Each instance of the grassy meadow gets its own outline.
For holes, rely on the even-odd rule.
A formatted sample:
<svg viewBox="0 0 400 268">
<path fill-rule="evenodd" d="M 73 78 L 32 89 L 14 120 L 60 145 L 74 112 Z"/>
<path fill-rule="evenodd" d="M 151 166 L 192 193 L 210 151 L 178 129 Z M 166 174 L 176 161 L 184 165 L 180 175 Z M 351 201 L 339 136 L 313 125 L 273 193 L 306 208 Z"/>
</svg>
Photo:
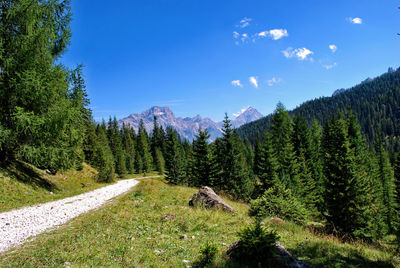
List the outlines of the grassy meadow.
<svg viewBox="0 0 400 268">
<path fill-rule="evenodd" d="M 102 267 L 106 266 L 123 267 L 184 267 L 193 265 L 199 258 L 199 249 L 208 241 L 216 244 L 219 249 L 219 254 L 213 266 L 220 267 L 235 267 L 235 263 L 230 263 L 224 256 L 223 251 L 237 239 L 237 231 L 253 222 L 248 215 L 248 205 L 227 200 L 235 210 L 235 215 L 221 211 L 189 207 L 188 202 L 197 189 L 185 187 L 168 185 L 159 179 L 145 179 L 129 193 L 115 199 L 109 205 L 97 210 L 78 217 L 62 228 L 40 235 L 34 240 L 20 247 L 0 255 L 0 267 L 36 267 L 40 266 L 61 267 Z M 318 267 L 400 267 L 400 260 L 389 247 L 377 248 L 362 243 L 344 244 L 332 237 L 315 234 L 298 225 L 288 222 L 281 224 L 274 223 L 266 219 L 265 224 L 280 235 L 280 242 L 294 255 Z M 181 239 L 184 234 L 188 239 Z"/>
<path fill-rule="evenodd" d="M 108 185 L 104 183 L 97 182 L 97 171 L 88 165 L 84 163 L 82 169 L 78 171 L 74 169 L 52 175 L 47 174 L 42 170 L 38 169 L 31 165 L 21 162 L 14 162 L 5 169 L 0 167 L 0 212 L 2 212 L 22 207 L 69 197 L 93 190 Z M 127 175 L 126 178 L 132 178 L 141 176 L 144 174 Z M 157 174 L 145 174 L 148 176 Z"/>
</svg>

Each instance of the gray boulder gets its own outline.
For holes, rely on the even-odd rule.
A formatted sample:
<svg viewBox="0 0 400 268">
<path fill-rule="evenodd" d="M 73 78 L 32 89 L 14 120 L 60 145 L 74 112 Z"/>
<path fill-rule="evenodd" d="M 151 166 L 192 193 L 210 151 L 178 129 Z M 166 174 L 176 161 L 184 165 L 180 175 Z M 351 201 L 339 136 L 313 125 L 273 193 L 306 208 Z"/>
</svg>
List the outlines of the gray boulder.
<svg viewBox="0 0 400 268">
<path fill-rule="evenodd" d="M 284 267 L 291 268 L 314 268 L 314 266 L 304 261 L 299 260 L 295 257 L 290 254 L 279 242 L 276 242 L 276 244 L 278 251 L 278 255 L 281 256 Z"/>
<path fill-rule="evenodd" d="M 213 191 L 210 187 L 204 186 L 200 188 L 199 192 L 195 193 L 192 198 L 189 202 L 189 206 L 202 206 L 206 208 L 206 209 L 215 208 L 234 213 L 234 209 L 229 205 Z"/>
</svg>

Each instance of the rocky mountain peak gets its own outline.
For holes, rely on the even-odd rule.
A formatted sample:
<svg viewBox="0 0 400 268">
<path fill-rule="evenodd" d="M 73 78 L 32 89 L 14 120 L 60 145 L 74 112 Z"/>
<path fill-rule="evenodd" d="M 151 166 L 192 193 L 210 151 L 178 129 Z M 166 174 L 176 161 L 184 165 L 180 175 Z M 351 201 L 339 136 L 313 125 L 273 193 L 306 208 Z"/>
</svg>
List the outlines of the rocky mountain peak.
<svg viewBox="0 0 400 268">
<path fill-rule="evenodd" d="M 257 110 L 250 106 L 246 108 L 241 110 L 242 111 L 236 114 L 235 113 L 236 119 L 232 121 L 232 123 L 233 127 L 237 128 L 244 124 L 257 120 L 263 117 L 263 115 L 257 111 Z"/>
<path fill-rule="evenodd" d="M 161 107 L 155 106 L 143 112 L 142 111 L 141 115 L 147 118 L 153 117 L 156 116 L 157 118 L 160 117 L 174 117 L 174 115 L 172 111 L 167 107 Z"/>
<path fill-rule="evenodd" d="M 210 140 L 214 140 L 222 135 L 221 126 L 221 122 L 218 123 L 208 118 L 202 118 L 199 114 L 192 118 L 188 117 L 185 118 L 175 117 L 174 113 L 167 107 L 162 107 L 154 106 L 147 110 L 146 110 L 139 114 L 133 114 L 119 121 L 121 125 L 123 124 L 131 126 L 137 131 L 141 120 L 142 120 L 147 132 L 151 133 L 154 123 L 154 117 L 156 117 L 159 125 L 165 129 L 168 126 L 173 127 L 182 137 L 191 141 L 198 133 L 198 129 L 207 129 L 210 135 Z M 233 127 L 237 128 L 242 125 L 261 118 L 263 116 L 257 110 L 251 107 L 242 110 L 232 122 Z"/>
</svg>

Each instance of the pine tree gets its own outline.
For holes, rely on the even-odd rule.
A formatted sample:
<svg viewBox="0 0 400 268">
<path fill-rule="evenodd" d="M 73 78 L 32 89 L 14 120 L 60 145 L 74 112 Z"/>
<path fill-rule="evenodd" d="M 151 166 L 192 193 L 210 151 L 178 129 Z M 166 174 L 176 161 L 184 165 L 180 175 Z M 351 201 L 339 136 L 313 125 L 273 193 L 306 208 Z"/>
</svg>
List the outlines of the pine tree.
<svg viewBox="0 0 400 268">
<path fill-rule="evenodd" d="M 182 149 L 179 143 L 178 134 L 171 127 L 167 127 L 167 139 L 165 159 L 166 163 L 166 179 L 169 183 L 174 184 L 180 184 L 184 179 L 183 177 L 185 168 L 182 157 Z"/>
<path fill-rule="evenodd" d="M 296 159 L 294 148 L 292 140 L 293 132 L 293 124 L 292 120 L 290 116 L 285 108 L 282 103 L 278 103 L 277 107 L 275 111 L 271 120 L 271 129 L 270 127 L 272 142 L 273 150 L 276 156 L 278 165 L 277 170 L 278 178 L 283 182 L 286 187 L 292 190 L 297 196 L 300 188 L 301 188 L 299 179 L 298 174 L 298 166 Z"/>
<path fill-rule="evenodd" d="M 315 183 L 316 187 L 316 206 L 318 210 L 321 214 L 324 213 L 324 189 L 325 183 L 323 169 L 323 161 L 322 144 L 321 146 L 322 138 L 322 127 L 315 118 L 312 123 L 311 132 L 311 151 L 310 160 L 312 177 Z"/>
<path fill-rule="evenodd" d="M 208 141 L 210 137 L 206 128 L 203 132 L 199 127 L 198 134 L 193 142 L 193 150 L 192 173 L 192 185 L 197 187 L 204 186 L 213 186 L 212 182 L 214 175 L 214 169 L 212 157 L 209 146 Z"/>
<path fill-rule="evenodd" d="M 254 157 L 253 170 L 254 174 L 258 176 L 259 178 L 260 172 L 259 166 L 261 165 L 261 156 L 262 146 L 260 141 L 258 140 L 255 145 L 254 152 Z"/>
<path fill-rule="evenodd" d="M 180 152 L 182 159 L 183 171 L 183 180 L 180 182 L 185 185 L 189 185 L 189 184 L 192 179 L 192 169 L 191 171 L 192 166 L 191 164 L 193 161 L 193 150 L 192 145 L 189 141 L 185 139 L 184 138 L 183 142 L 178 134 L 178 139 L 181 146 L 180 147 Z"/>
<path fill-rule="evenodd" d="M 115 170 L 118 175 L 123 176 L 127 173 L 126 168 L 126 163 L 125 154 L 123 149 L 122 136 L 121 132 L 119 128 L 117 120 L 115 116 L 112 120 L 110 116 L 107 131 L 108 141 L 109 139 L 109 145 L 112 151 L 114 159 L 114 166 Z"/>
<path fill-rule="evenodd" d="M 397 240 L 398 251 L 399 249 L 400 251 L 400 153 L 398 153 L 394 164 L 394 168 L 395 186 L 395 194 L 396 208 L 396 212 L 394 221 L 395 233 Z"/>
<path fill-rule="evenodd" d="M 126 169 L 128 173 L 133 174 L 135 169 L 134 167 L 135 163 L 135 150 L 134 146 L 135 134 L 133 128 L 131 128 L 123 124 L 122 130 L 123 142 L 123 149 L 125 156 L 126 165 Z"/>
<path fill-rule="evenodd" d="M 395 193 L 395 200 L 398 206 L 399 211 L 400 209 L 400 153 L 398 153 L 396 159 L 395 157 L 394 169 Z"/>
<path fill-rule="evenodd" d="M 238 198 L 245 199 L 249 198 L 253 190 L 253 186 L 249 167 L 247 166 L 246 159 L 243 153 L 240 149 L 240 144 L 241 142 L 236 132 L 232 130 L 229 118 L 226 114 L 223 123 L 223 136 L 217 144 L 217 149 L 219 152 L 216 159 L 219 178 L 217 178 L 217 185 L 229 193 Z"/>
<path fill-rule="evenodd" d="M 91 163 L 98 171 L 98 180 L 101 182 L 111 182 L 114 178 L 114 161 L 112 152 L 110 148 L 106 133 L 106 127 L 104 121 L 103 124 L 97 126 L 96 131 L 97 140 L 94 149 L 93 159 Z"/>
<path fill-rule="evenodd" d="M 299 166 L 299 179 L 301 187 L 298 191 L 299 193 L 299 199 L 306 205 L 307 209 L 315 215 L 317 215 L 317 205 L 319 196 L 317 190 L 318 192 L 316 181 L 313 179 L 311 170 L 305 156 L 301 152 L 297 159 Z"/>
<path fill-rule="evenodd" d="M 310 160 L 311 156 L 311 132 L 309 128 L 308 124 L 304 117 L 300 116 L 301 115 L 296 114 L 293 119 L 293 147 L 297 157 L 301 156 L 302 154 L 305 159 L 307 163 Z"/>
<path fill-rule="evenodd" d="M 71 20 L 70 5 L 69 1 L 9 0 L 1 0 L 0 5 L 0 70 L 0 130 L 0 161 L 5 161 L 17 158 L 31 163 L 40 168 L 46 168 L 55 171 L 72 167 L 82 160 L 82 144 L 85 137 L 86 120 L 88 119 L 87 101 L 83 80 L 70 80 L 71 73 L 80 74 L 80 67 L 75 71 L 69 71 L 58 62 L 70 41 L 71 34 L 69 25 Z"/>
<path fill-rule="evenodd" d="M 154 163 L 154 166 L 156 166 L 156 152 L 157 148 L 160 149 L 161 149 L 161 137 L 160 128 L 158 124 L 156 116 L 154 116 L 153 129 L 151 137 L 151 151 Z"/>
<path fill-rule="evenodd" d="M 360 166 L 359 154 L 356 151 L 356 146 L 361 145 L 360 136 L 358 132 L 353 132 L 355 128 L 349 127 L 349 122 L 339 117 L 339 119 L 331 119 L 331 121 L 326 123 L 323 136 L 324 160 L 324 171 L 326 179 L 325 192 L 325 200 L 328 220 L 340 235 L 355 237 L 370 237 L 374 235 L 371 232 L 372 216 L 369 209 L 372 198 L 369 182 L 363 177 L 364 173 L 363 166 Z"/>
<path fill-rule="evenodd" d="M 158 173 L 160 175 L 164 174 L 165 170 L 165 161 L 162 153 L 160 149 L 160 148 L 157 147 L 155 150 L 155 166 Z"/>
<path fill-rule="evenodd" d="M 166 150 L 166 143 L 167 137 L 166 139 L 166 134 L 163 127 L 161 125 L 160 127 L 160 131 L 159 129 L 160 137 L 160 144 L 159 144 L 161 151 L 164 157 Z"/>
<path fill-rule="evenodd" d="M 260 150 L 260 158 L 258 167 L 259 173 L 259 177 L 261 184 L 262 193 L 277 183 L 278 177 L 277 171 L 278 169 L 278 165 L 275 153 L 273 148 L 272 141 L 271 133 L 267 130 L 264 135 L 263 145 Z"/>
<path fill-rule="evenodd" d="M 381 189 L 380 197 L 382 205 L 380 212 L 388 229 L 388 233 L 393 233 L 394 229 L 393 223 L 395 219 L 395 210 L 396 208 L 394 178 L 393 170 L 390 163 L 388 154 L 384 148 L 381 138 L 378 143 L 377 147 L 378 171 L 378 177 L 381 184 Z"/>
<path fill-rule="evenodd" d="M 87 121 L 85 136 L 85 139 L 83 145 L 83 150 L 85 157 L 85 161 L 90 164 L 92 164 L 94 159 L 94 153 L 97 143 L 96 126 L 94 121 L 90 120 Z"/>
<path fill-rule="evenodd" d="M 150 147 L 149 138 L 145 128 L 144 125 L 143 121 L 141 119 L 139 126 L 137 140 L 137 149 L 139 152 L 141 157 L 143 168 L 143 172 L 149 172 L 152 170 L 153 166 L 152 167 L 153 162 L 151 154 Z"/>
<path fill-rule="evenodd" d="M 137 149 L 135 152 L 135 170 L 137 174 L 143 173 L 143 163 L 142 158 L 139 151 Z"/>
</svg>

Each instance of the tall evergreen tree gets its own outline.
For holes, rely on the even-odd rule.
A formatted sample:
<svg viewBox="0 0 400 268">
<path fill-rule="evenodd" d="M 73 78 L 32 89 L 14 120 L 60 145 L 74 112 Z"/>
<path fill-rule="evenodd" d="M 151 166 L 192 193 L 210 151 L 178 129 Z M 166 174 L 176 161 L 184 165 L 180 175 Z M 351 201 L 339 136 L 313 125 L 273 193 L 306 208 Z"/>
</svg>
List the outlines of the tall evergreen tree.
<svg viewBox="0 0 400 268">
<path fill-rule="evenodd" d="M 275 152 L 272 143 L 272 139 L 270 131 L 266 131 L 264 135 L 263 145 L 260 150 L 260 158 L 258 167 L 259 173 L 259 178 L 261 183 L 262 193 L 277 183 L 278 178 L 278 174 L 277 172 L 278 168 L 278 164 Z"/>
<path fill-rule="evenodd" d="M 362 143 L 355 137 L 360 137 L 359 133 L 351 132 L 355 130 L 344 119 L 339 117 L 337 120 L 333 119 L 327 123 L 324 129 L 323 141 L 324 151 L 324 171 L 326 179 L 325 192 L 325 200 L 329 221 L 340 235 L 349 235 L 352 237 L 370 237 L 374 235 L 371 230 L 372 216 L 368 206 L 371 204 L 371 191 L 369 183 L 364 176 L 363 168 L 360 164 L 359 156 L 356 151 L 356 145 Z"/>
<path fill-rule="evenodd" d="M 85 89 L 82 85 L 83 80 L 71 80 L 71 73 L 57 61 L 65 50 L 70 41 L 71 34 L 69 25 L 71 20 L 70 5 L 69 1 L 11 0 L 1 0 L 0 5 L 0 110 L 0 160 L 5 161 L 16 158 L 22 159 L 42 168 L 47 168 L 54 171 L 69 168 L 82 160 L 82 146 L 86 125 L 87 115 Z M 80 73 L 79 67 L 75 73 Z"/>
<path fill-rule="evenodd" d="M 95 144 L 93 158 L 91 163 L 99 172 L 98 176 L 98 180 L 102 182 L 111 182 L 114 178 L 114 161 L 112 152 L 109 146 L 109 142 L 107 138 L 106 131 L 106 126 L 103 121 L 103 124 L 97 126 L 96 130 L 97 140 Z"/>
<path fill-rule="evenodd" d="M 214 169 L 214 165 L 211 153 L 208 142 L 210 136 L 206 128 L 203 132 L 199 127 L 198 134 L 193 142 L 193 150 L 192 173 L 192 184 L 197 187 L 204 186 L 213 186 Z"/>
<path fill-rule="evenodd" d="M 127 172 L 132 174 L 133 172 L 134 174 L 135 156 L 135 149 L 134 145 L 135 135 L 133 128 L 131 128 L 123 124 L 122 130 L 123 146 L 123 152 L 124 150 L 126 164 L 125 164 Z"/>
<path fill-rule="evenodd" d="M 305 118 L 297 114 L 296 114 L 293 119 L 293 147 L 295 152 L 297 156 L 303 155 L 306 161 L 308 162 L 311 158 L 311 132 L 309 128 L 308 124 Z"/>
<path fill-rule="evenodd" d="M 126 163 L 125 154 L 123 148 L 122 137 L 121 132 L 119 128 L 117 120 L 115 116 L 112 120 L 111 116 L 109 119 L 107 133 L 108 138 L 110 147 L 112 151 L 114 159 L 114 166 L 116 173 L 117 173 L 121 176 L 123 176 L 127 173 L 126 168 Z"/>
<path fill-rule="evenodd" d="M 380 211 L 384 218 L 384 221 L 388 229 L 388 233 L 393 233 L 394 229 L 393 223 L 395 219 L 396 210 L 395 195 L 394 177 L 393 170 L 391 166 L 388 154 L 385 149 L 381 140 L 381 138 L 378 143 L 376 153 L 377 151 L 378 167 L 378 177 L 381 184 L 381 191 L 380 196 L 382 204 Z"/>
<path fill-rule="evenodd" d="M 296 159 L 292 138 L 293 134 L 293 123 L 291 118 L 289 114 L 285 108 L 282 103 L 278 103 L 277 107 L 275 111 L 271 120 L 271 129 L 270 127 L 272 142 L 273 150 L 276 156 L 278 165 L 277 167 L 277 171 L 279 179 L 290 189 L 297 195 L 300 188 L 300 183 L 298 175 L 298 166 Z"/>
<path fill-rule="evenodd" d="M 323 161 L 322 144 L 321 146 L 322 138 L 322 127 L 315 118 L 312 123 L 311 132 L 311 151 L 310 160 L 312 177 L 315 183 L 316 187 L 316 195 L 317 199 L 316 202 L 316 206 L 319 212 L 322 213 L 324 212 L 324 189 L 325 185 L 323 169 Z"/>
<path fill-rule="evenodd" d="M 398 154 L 397 152 L 397 156 L 395 159 L 394 168 L 395 186 L 395 199 L 399 209 L 400 211 L 400 151 Z"/>
<path fill-rule="evenodd" d="M 184 175 L 185 167 L 184 165 L 181 145 L 179 144 L 179 140 L 178 135 L 176 131 L 170 127 L 167 127 L 167 136 L 166 153 L 165 157 L 166 163 L 166 179 L 169 183 L 174 184 L 180 184 L 184 179 Z"/>
<path fill-rule="evenodd" d="M 395 193 L 396 209 L 396 213 L 394 221 L 395 229 L 396 229 L 395 233 L 397 240 L 398 250 L 400 250 L 400 153 L 398 153 L 396 158 L 395 159 L 394 167 L 395 187 Z"/>
<path fill-rule="evenodd" d="M 156 147 L 155 152 L 155 167 L 158 172 L 159 175 L 163 175 L 165 171 L 165 161 L 162 152 L 160 148 Z"/>
<path fill-rule="evenodd" d="M 96 129 L 96 125 L 94 121 L 90 120 L 87 121 L 87 122 L 85 134 L 85 139 L 83 143 L 83 150 L 85 158 L 85 161 L 90 164 L 93 162 L 94 156 L 95 147 L 96 147 L 98 139 L 97 140 Z"/>
<path fill-rule="evenodd" d="M 259 167 L 261 164 L 261 156 L 262 146 L 260 141 L 258 140 L 255 145 L 254 150 L 253 170 L 255 175 L 259 177 L 260 173 Z"/>
<path fill-rule="evenodd" d="M 216 159 L 218 169 L 220 170 L 217 184 L 224 190 L 238 198 L 245 199 L 249 198 L 253 190 L 252 180 L 251 182 L 249 167 L 247 165 L 245 157 L 240 149 L 240 144 L 241 142 L 236 132 L 232 131 L 230 120 L 226 114 L 223 123 L 223 136 L 220 140 L 217 145 L 220 151 Z"/>
<path fill-rule="evenodd" d="M 144 126 L 144 124 L 142 120 L 141 119 L 139 126 L 137 140 L 137 150 L 138 150 L 141 157 L 142 164 L 143 168 L 143 172 L 149 172 L 152 170 L 153 164 L 153 160 L 152 160 L 150 144 L 148 135 Z"/>
</svg>

